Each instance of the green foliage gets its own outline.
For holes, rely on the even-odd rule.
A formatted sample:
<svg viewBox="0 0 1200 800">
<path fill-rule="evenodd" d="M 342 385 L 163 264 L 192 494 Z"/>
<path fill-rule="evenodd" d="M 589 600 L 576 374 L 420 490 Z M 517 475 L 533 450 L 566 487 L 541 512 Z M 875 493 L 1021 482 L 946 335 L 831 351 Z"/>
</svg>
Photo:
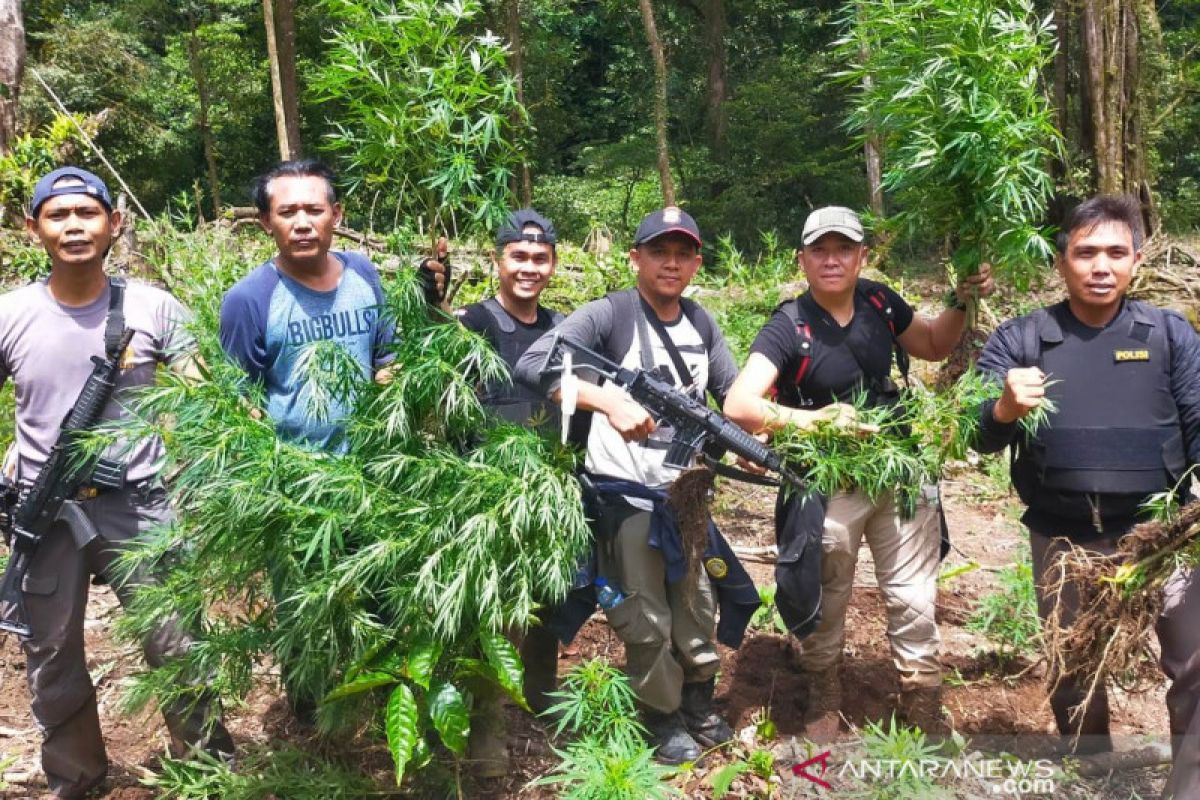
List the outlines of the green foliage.
<svg viewBox="0 0 1200 800">
<path fill-rule="evenodd" d="M 786 637 L 789 631 L 775 604 L 777 589 L 775 583 L 758 587 L 758 592 L 761 604 L 755 611 L 750 621 L 751 629 L 772 631 Z"/>
<path fill-rule="evenodd" d="M 930 769 L 945 762 L 947 749 L 955 746 L 952 741 L 932 743 L 919 728 L 913 728 L 897 723 L 894 714 L 885 727 L 882 722 L 871 721 L 866 724 L 863 742 L 868 758 L 892 763 L 921 765 L 926 771 L 914 769 L 897 771 L 888 783 L 872 783 L 869 796 L 874 800 L 906 800 L 917 797 L 929 800 L 949 799 L 955 796 L 949 789 L 936 785 L 929 775 Z"/>
<path fill-rule="evenodd" d="M 949 236 L 955 245 L 951 260 L 958 276 L 973 274 L 982 261 L 991 262 L 1019 286 L 1024 288 L 1053 252 L 1040 227 L 1054 185 L 1046 169 L 1062 148 L 1040 80 L 1053 55 L 1053 28 L 1049 18 L 1038 21 L 1032 0 L 987 0 L 964 4 L 949 0 L 856 0 L 845 7 L 847 34 L 838 44 L 839 54 L 850 66 L 838 76 L 855 90 L 856 102 L 847 124 L 862 141 L 876 135 L 886 156 L 883 184 L 900 209 L 886 224 L 894 229 L 939 240 Z"/>
<path fill-rule="evenodd" d="M 916 383 L 903 391 L 896 404 L 868 407 L 865 393 L 857 396 L 854 403 L 856 422 L 878 428 L 879 433 L 859 434 L 826 421 L 818 422 L 811 431 L 789 425 L 777 433 L 773 444 L 785 459 L 799 469 L 809 489 L 828 496 L 853 487 L 861 490 L 872 500 L 893 489 L 902 508 L 912 510 L 923 486 L 937 483 L 946 460 L 963 458 L 978 428 L 980 405 L 988 398 L 998 396 L 1000 387 L 970 369 L 947 393 L 940 395 Z"/>
<path fill-rule="evenodd" d="M 204 753 L 199 753 L 191 760 L 161 759 L 158 773 L 143 778 L 143 784 L 154 789 L 159 800 L 206 800 L 219 797 L 223 800 L 269 800 L 274 797 L 292 800 L 357 800 L 377 793 L 373 782 L 347 767 L 284 744 L 274 743 L 270 748 L 239 748 L 237 769 Z"/>
<path fill-rule="evenodd" d="M 1031 566 L 1027 555 L 1024 559 L 1005 568 L 998 573 L 999 588 L 981 598 L 966 627 L 985 636 L 997 646 L 997 656 L 1003 666 L 1014 657 L 1034 653 L 1041 644 L 1041 632 Z"/>
<path fill-rule="evenodd" d="M 581 664 L 564 676 L 561 690 L 554 695 L 561 701 L 546 713 L 558 719 L 556 733 L 570 732 L 576 739 L 563 749 L 554 751 L 561 761 L 553 773 L 535 781 L 535 785 L 561 786 L 559 797 L 565 800 L 660 800 L 680 794 L 675 788 L 662 781 L 672 771 L 653 762 L 653 753 L 642 738 L 642 728 L 636 719 L 635 696 L 626 676 L 602 660 L 595 659 Z"/>
<path fill-rule="evenodd" d="M 8 151 L 0 154 L 0 223 L 6 222 L 13 227 L 23 227 L 26 208 L 37 180 L 63 163 L 66 156 L 82 143 L 75 125 L 95 127 L 83 117 L 71 117 L 59 114 L 46 124 L 40 135 L 27 134 L 16 137 Z M 6 268 L 3 273 L 6 282 L 15 274 Z M 24 264 L 16 264 L 19 270 Z"/>
<path fill-rule="evenodd" d="M 204 635 L 188 656 L 140 676 L 129 693 L 129 704 L 188 697 L 205 685 L 226 698 L 241 699 L 261 680 L 257 665 L 269 655 L 280 665 L 290 694 L 324 700 L 319 716 L 322 732 L 349 731 L 374 718 L 381 723 L 400 777 L 427 761 L 426 732 L 436 732 L 451 751 L 461 752 L 473 682 L 481 680 L 505 688 L 522 704 L 520 658 L 499 632 L 523 628 L 541 605 L 564 598 L 589 535 L 572 469 L 575 457 L 524 429 L 490 422 L 475 396 L 476 380 L 498 376 L 504 366 L 484 341 L 459 326 L 431 320 L 412 269 L 390 278 L 386 313 L 396 326 L 395 379 L 384 387 L 332 357 L 312 357 L 313 377 L 326 384 L 322 403 L 348 402 L 346 453 L 336 457 L 279 440 L 270 422 L 250 414 L 262 395 L 223 354 L 215 333 L 220 295 L 252 259 L 238 252 L 236 236 L 218 231 L 193 234 L 190 248 L 166 228 L 157 241 L 170 255 L 154 260 L 196 314 L 195 335 L 205 365 L 203 379 L 188 382 L 170 372 L 140 397 L 130 433 L 163 435 L 179 520 L 174 526 L 150 532 L 127 563 L 169 563 L 162 586 L 141 591 L 120 628 L 136 638 L 173 613 Z"/>
<path fill-rule="evenodd" d="M 344 157 L 354 189 L 368 196 L 380 192 L 407 220 L 421 219 L 428 230 L 468 231 L 468 222 L 485 225 L 499 222 L 508 204 L 511 173 L 519 158 L 513 119 L 524 118 L 512 78 L 505 72 L 505 47 L 495 35 L 472 36 L 470 26 L 483 10 L 478 0 L 399 0 L 323 0 L 334 28 L 325 63 L 315 72 L 311 88 L 333 114 L 332 133 L 326 138 L 327 149 Z"/>
</svg>

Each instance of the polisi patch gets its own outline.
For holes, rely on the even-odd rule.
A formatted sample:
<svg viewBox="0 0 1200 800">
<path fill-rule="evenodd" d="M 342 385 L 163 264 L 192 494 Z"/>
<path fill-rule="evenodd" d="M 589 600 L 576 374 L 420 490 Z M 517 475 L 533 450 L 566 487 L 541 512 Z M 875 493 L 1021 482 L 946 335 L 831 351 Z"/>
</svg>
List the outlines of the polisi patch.
<svg viewBox="0 0 1200 800">
<path fill-rule="evenodd" d="M 1150 361 L 1150 351 L 1147 349 L 1119 349 L 1114 351 L 1114 359 L 1115 363 L 1130 362 L 1146 362 Z"/>
<path fill-rule="evenodd" d="M 677 207 L 672 206 L 664 209 L 662 214 L 663 222 L 671 225 L 678 224 L 681 220 L 681 210 Z"/>
</svg>

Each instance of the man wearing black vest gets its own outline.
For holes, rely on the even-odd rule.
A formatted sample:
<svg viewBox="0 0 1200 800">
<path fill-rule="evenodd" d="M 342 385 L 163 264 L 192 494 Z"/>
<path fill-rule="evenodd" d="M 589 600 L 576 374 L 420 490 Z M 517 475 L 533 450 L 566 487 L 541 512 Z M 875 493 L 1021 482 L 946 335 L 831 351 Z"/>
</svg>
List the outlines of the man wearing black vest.
<svg viewBox="0 0 1200 800">
<path fill-rule="evenodd" d="M 540 305 L 539 299 L 557 265 L 556 235 L 553 223 L 531 208 L 514 211 L 497 231 L 494 261 L 498 285 L 497 295 L 455 311 L 463 326 L 485 337 L 511 370 L 530 345 L 561 322 L 563 314 Z M 525 673 L 524 693 L 532 709 L 540 714 L 555 702 L 548 694 L 557 688 L 558 640 L 549 626 L 536 624 L 525 633 L 520 648 Z M 479 393 L 483 404 L 505 420 L 522 425 L 537 424 L 547 431 L 556 430 L 557 407 L 547 402 L 544 396 L 519 383 L 498 381 L 485 384 Z M 478 777 L 499 777 L 507 773 L 507 752 L 500 696 L 483 697 L 472 720 L 470 754 Z"/>
<path fill-rule="evenodd" d="M 1045 619 L 1058 604 L 1061 623 L 1070 625 L 1078 598 L 1071 590 L 1053 596 L 1047 590 L 1055 557 L 1072 543 L 1100 553 L 1113 553 L 1119 538 L 1146 515 L 1140 506 L 1150 495 L 1174 487 L 1200 459 L 1200 339 L 1183 316 L 1125 297 L 1142 257 L 1142 224 L 1139 203 L 1131 197 L 1100 196 L 1086 201 L 1071 212 L 1058 235 L 1056 267 L 1066 286 L 1067 300 L 1002 324 L 987 342 L 977 366 L 1005 384 L 1000 399 L 983 406 L 978 450 L 990 453 L 1014 445 L 1013 484 L 1028 509 L 1022 519 L 1029 529 L 1040 616 Z M 1166 608 L 1158 626 L 1163 669 L 1174 681 L 1167 698 L 1176 757 L 1167 796 L 1200 797 L 1200 621 L 1200 588 L 1193 585 L 1190 571 L 1178 573 L 1165 588 Z M 1077 753 L 1110 750 L 1108 703 L 1102 687 L 1085 707 L 1085 692 L 1078 684 L 1064 680 L 1050 698 L 1060 734 L 1079 738 L 1071 742 Z M 1050 397 L 1057 408 L 1031 438 L 1021 435 L 1018 422 Z"/>
<path fill-rule="evenodd" d="M 908 355 L 932 361 L 944 359 L 962 337 L 968 295 L 987 296 L 993 289 L 989 266 L 960 283 L 950 298 L 951 306 L 934 319 L 922 318 L 890 287 L 858 277 L 869 253 L 859 216 L 846 207 L 825 207 L 812 212 L 805 223 L 798 259 L 810 288 L 803 295 L 781 306 L 756 337 L 746 364 L 729 394 L 726 413 L 749 431 L 773 430 L 789 423 L 806 427 L 823 418 L 852 426 L 853 407 L 847 404 L 861 391 L 872 406 L 895 402 L 899 391 L 890 378 L 894 350 L 904 372 Z M 812 581 L 798 581 L 786 570 L 777 570 L 780 608 L 792 607 L 789 623 L 797 637 L 813 632 L 797 644 L 797 662 L 809 677 L 805 716 L 811 735 L 826 738 L 835 734 L 841 699 L 839 669 L 845 637 L 844 625 L 860 545 L 865 538 L 874 558 L 876 576 L 887 610 L 889 643 L 900 678 L 900 710 L 909 722 L 932 732 L 941 727 L 939 638 L 934 617 L 941 536 L 935 492 L 926 492 L 911 517 L 901 512 L 890 490 L 873 502 L 857 487 L 828 498 L 822 521 L 819 511 L 822 499 L 780 494 L 775 514 L 781 565 L 790 565 L 820 536 L 820 593 L 810 592 Z"/>
<path fill-rule="evenodd" d="M 680 472 L 663 464 L 673 431 L 656 423 L 619 385 L 579 382 L 578 409 L 593 413 L 587 438 L 586 470 L 600 492 L 596 508 L 597 571 L 621 596 L 605 610 L 609 622 L 626 647 L 626 673 L 643 709 L 643 718 L 660 762 L 679 763 L 699 759 L 702 749 L 731 740 L 732 730 L 714 711 L 712 699 L 720 659 L 716 647 L 714 581 L 703 569 L 694 583 L 675 574 L 660 524 L 665 508 L 664 494 Z M 701 235 L 693 218 L 677 207 L 668 207 L 647 216 L 639 224 L 629 256 L 637 271 L 637 289 L 616 292 L 578 308 L 556 330 L 562 335 L 627 367 L 652 370 L 699 399 L 711 393 L 720 403 L 737 372 L 726 341 L 707 311 L 681 296 L 701 265 Z M 517 379 L 559 401 L 559 380 L 540 373 L 554 336 L 548 334 L 531 346 L 517 364 Z"/>
</svg>

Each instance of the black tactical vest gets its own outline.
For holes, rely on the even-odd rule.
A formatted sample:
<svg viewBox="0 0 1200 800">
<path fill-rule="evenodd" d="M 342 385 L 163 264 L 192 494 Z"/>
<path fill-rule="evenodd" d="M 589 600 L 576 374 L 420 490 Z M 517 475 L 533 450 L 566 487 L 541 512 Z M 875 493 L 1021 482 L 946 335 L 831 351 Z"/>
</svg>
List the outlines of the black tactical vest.
<svg viewBox="0 0 1200 800">
<path fill-rule="evenodd" d="M 531 389 L 517 382 L 492 381 L 484 384 L 480 394 L 481 403 L 507 421 L 526 426 L 532 418 L 546 419 L 546 424 L 555 427 L 559 419 L 558 407 Z M 491 317 L 486 333 L 498 353 L 508 366 L 510 373 L 527 348 L 541 335 L 541 331 L 525 336 L 518 335 L 518 327 L 515 321 L 502 307 L 495 298 L 491 297 L 481 302 Z M 565 318 L 560 312 L 550 311 L 552 327 L 556 326 Z"/>
<path fill-rule="evenodd" d="M 1059 408 L 1031 440 L 1021 442 L 1013 467 L 1014 486 L 1028 507 L 1056 517 L 1091 521 L 1098 530 L 1106 529 L 1103 520 L 1126 520 L 1137 515 L 1139 506 L 1149 495 L 1172 487 L 1186 470 L 1186 455 L 1178 410 L 1171 391 L 1170 350 L 1165 316 L 1159 308 L 1129 300 L 1114 323 L 1098 331 L 1085 330 L 1070 314 L 1065 302 L 1035 313 L 1025 321 L 1023 363 L 1041 368 L 1056 384 L 1047 391 Z"/>
</svg>

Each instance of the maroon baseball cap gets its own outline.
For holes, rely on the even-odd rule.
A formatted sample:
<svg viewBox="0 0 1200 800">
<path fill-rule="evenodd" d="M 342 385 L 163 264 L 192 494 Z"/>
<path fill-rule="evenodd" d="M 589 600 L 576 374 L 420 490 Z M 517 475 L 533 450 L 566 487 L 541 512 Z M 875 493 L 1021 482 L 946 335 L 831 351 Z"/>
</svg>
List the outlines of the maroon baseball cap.
<svg viewBox="0 0 1200 800">
<path fill-rule="evenodd" d="M 699 229 L 694 219 L 686 212 L 675 206 L 668 206 L 646 216 L 641 222 L 637 229 L 634 240 L 634 246 L 636 247 L 668 233 L 682 233 L 692 239 L 699 248 L 703 245 Z"/>
</svg>

